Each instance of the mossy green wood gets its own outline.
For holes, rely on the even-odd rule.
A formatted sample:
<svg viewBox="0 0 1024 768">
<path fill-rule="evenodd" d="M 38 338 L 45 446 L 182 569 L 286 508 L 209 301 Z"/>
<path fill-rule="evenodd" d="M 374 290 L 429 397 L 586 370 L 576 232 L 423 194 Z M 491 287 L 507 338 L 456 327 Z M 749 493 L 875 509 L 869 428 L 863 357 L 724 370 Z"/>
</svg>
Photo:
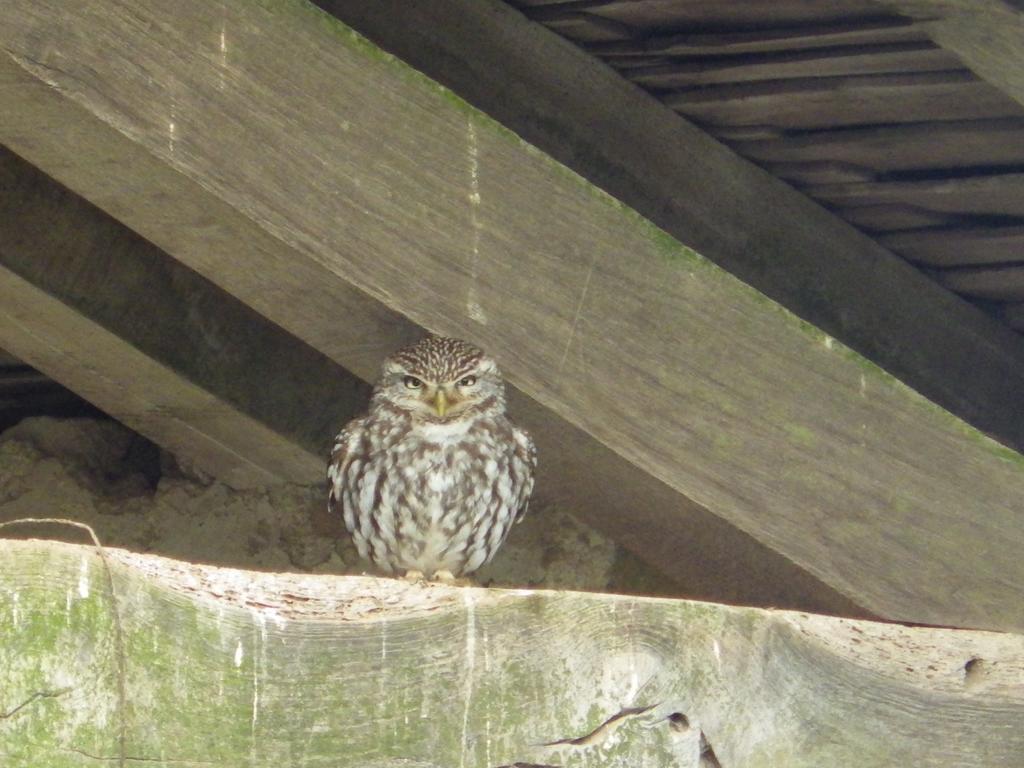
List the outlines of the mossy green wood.
<svg viewBox="0 0 1024 768">
<path fill-rule="evenodd" d="M 896 626 L 702 603 L 596 594 L 467 589 L 368 578 L 270 574 L 211 568 L 127 552 L 43 541 L 0 541 L 0 758 L 5 766 L 168 765 L 495 768 L 519 763 L 550 766 L 698 766 L 702 736 L 723 766 L 1007 766 L 1024 755 L 1024 639 L 1017 636 Z"/>
<path fill-rule="evenodd" d="M 486 346 L 542 415 L 562 419 L 613 453 L 767 545 L 867 610 L 891 618 L 946 625 L 1024 630 L 1022 533 L 1024 462 L 720 269 L 407 66 L 301 0 L 160 3 L 68 0 L 8 0 L 0 11 L 0 140 L 274 321 L 361 376 L 373 376 L 366 338 L 378 350 L 394 331 L 368 322 L 361 305 L 381 306 L 433 330 L 465 336 Z M 707 220 L 717 229 L 716 201 L 739 199 L 758 227 L 722 228 L 717 235 L 772 260 L 793 247 L 862 258 L 902 280 L 913 270 L 793 192 L 750 168 L 719 145 L 691 138 L 685 148 L 698 170 L 705 155 L 730 179 L 701 193 Z M 627 507 L 594 513 L 594 524 L 613 526 L 641 552 L 688 536 L 689 519 L 666 511 L 645 518 L 643 493 Z M 1018 375 L 1024 346 L 1006 330 L 973 336 L 988 362 L 1005 361 L 1008 375 Z M 548 456 L 565 450 L 553 438 Z"/>
</svg>

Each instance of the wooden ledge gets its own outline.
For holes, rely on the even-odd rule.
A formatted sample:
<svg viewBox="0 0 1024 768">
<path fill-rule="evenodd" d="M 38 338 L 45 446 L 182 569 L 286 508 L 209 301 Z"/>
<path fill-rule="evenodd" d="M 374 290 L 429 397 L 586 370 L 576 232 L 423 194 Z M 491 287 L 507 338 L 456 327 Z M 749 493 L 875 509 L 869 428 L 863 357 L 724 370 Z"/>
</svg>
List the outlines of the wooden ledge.
<svg viewBox="0 0 1024 768">
<path fill-rule="evenodd" d="M 118 550 L 34 540 L 0 542 L 0 755 L 5 764 L 90 765 L 150 761 L 157 765 L 296 765 L 437 767 L 703 765 L 746 766 L 896 765 L 967 766 L 1008 765 L 1024 753 L 1024 637 L 984 632 L 921 628 L 695 602 L 586 593 L 467 589 L 372 578 L 256 573 L 196 565 Z"/>
</svg>

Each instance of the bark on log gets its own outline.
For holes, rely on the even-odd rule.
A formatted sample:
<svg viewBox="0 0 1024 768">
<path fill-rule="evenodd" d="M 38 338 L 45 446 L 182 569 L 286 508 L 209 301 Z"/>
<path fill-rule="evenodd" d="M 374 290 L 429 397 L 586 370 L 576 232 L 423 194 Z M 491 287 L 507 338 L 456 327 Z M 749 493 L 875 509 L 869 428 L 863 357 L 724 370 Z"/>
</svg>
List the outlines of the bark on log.
<svg viewBox="0 0 1024 768">
<path fill-rule="evenodd" d="M 6 766 L 195 765 L 414 767 L 607 766 L 746 766 L 1019 766 L 1024 752 L 1024 637 L 983 632 L 920 628 L 674 600 L 580 593 L 482 590 L 369 578 L 259 573 L 207 567 L 119 550 L 41 541 L 0 541 L 0 761 Z"/>
</svg>

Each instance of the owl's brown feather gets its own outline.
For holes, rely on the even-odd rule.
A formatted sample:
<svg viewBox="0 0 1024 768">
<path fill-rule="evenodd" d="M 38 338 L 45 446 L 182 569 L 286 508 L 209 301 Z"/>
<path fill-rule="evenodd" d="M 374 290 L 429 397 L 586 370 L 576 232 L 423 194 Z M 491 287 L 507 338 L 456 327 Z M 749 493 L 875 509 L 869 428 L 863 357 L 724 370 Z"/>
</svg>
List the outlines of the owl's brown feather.
<svg viewBox="0 0 1024 768">
<path fill-rule="evenodd" d="M 330 510 L 340 511 L 361 555 L 386 572 L 418 571 L 428 574 L 446 570 L 455 575 L 472 572 L 491 559 L 507 537 L 510 527 L 526 513 L 532 487 L 537 454 L 528 433 L 514 426 L 505 415 L 504 385 L 496 364 L 479 349 L 461 340 L 431 336 L 413 346 L 400 350 L 385 361 L 367 414 L 346 424 L 336 438 L 328 469 Z"/>
</svg>

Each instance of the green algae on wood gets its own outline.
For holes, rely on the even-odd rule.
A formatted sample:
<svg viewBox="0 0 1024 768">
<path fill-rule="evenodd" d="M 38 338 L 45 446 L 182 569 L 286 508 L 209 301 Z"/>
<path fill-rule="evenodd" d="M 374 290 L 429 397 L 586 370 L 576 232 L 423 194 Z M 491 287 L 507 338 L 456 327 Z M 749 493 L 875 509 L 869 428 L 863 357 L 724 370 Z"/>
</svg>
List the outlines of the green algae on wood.
<svg viewBox="0 0 1024 768">
<path fill-rule="evenodd" d="M 724 765 L 781 768 L 855 763 L 863 768 L 909 763 L 967 768 L 1003 764 L 1024 749 L 1024 735 L 1014 725 L 1024 714 L 1024 637 L 979 632 L 918 628 L 685 601 L 584 593 L 465 589 L 384 579 L 257 573 L 195 565 L 117 550 L 104 550 L 116 588 L 116 606 L 126 640 L 123 660 L 113 658 L 111 601 L 87 585 L 103 583 L 106 566 L 94 548 L 54 542 L 0 540 L 0 756 L 6 765 L 83 765 L 149 762 L 155 765 L 331 766 L 335 768 L 490 768 L 518 764 L 624 768 L 640 765 L 698 766 L 702 738 Z M 963 664 L 974 657 L 991 661 L 975 686 L 964 687 Z M 127 707 L 116 706 L 123 682 Z M 124 727 L 123 750 L 115 736 Z"/>
</svg>

